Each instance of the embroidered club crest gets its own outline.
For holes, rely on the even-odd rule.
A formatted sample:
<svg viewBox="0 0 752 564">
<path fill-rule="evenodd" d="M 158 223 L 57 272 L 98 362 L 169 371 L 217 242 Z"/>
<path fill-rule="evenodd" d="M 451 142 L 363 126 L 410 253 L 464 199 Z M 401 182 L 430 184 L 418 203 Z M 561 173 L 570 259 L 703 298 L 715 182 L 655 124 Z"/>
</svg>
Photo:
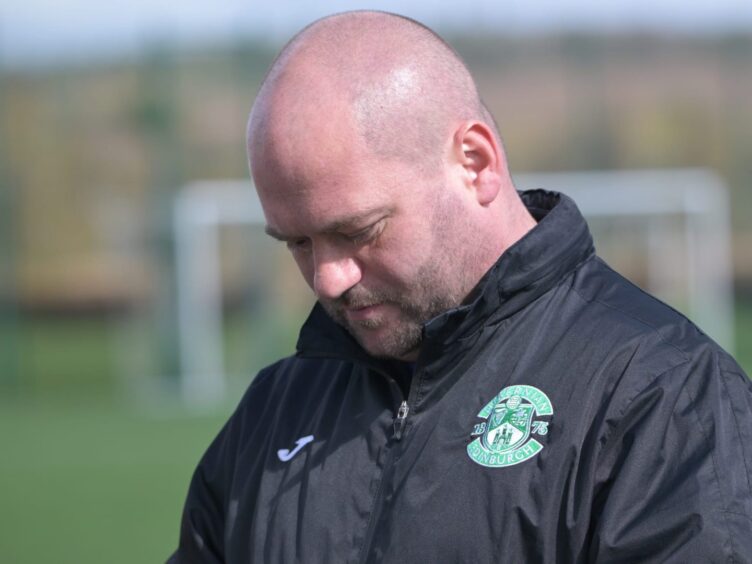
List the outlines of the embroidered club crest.
<svg viewBox="0 0 752 564">
<path fill-rule="evenodd" d="M 531 435 L 547 435 L 549 421 L 539 418 L 553 415 L 553 407 L 547 395 L 533 386 L 517 385 L 505 388 L 484 407 L 477 415 L 486 421 L 475 425 L 472 436 L 476 437 L 467 447 L 468 456 L 479 465 L 490 467 L 504 467 L 518 464 L 533 457 L 543 449 L 543 445 Z"/>
</svg>

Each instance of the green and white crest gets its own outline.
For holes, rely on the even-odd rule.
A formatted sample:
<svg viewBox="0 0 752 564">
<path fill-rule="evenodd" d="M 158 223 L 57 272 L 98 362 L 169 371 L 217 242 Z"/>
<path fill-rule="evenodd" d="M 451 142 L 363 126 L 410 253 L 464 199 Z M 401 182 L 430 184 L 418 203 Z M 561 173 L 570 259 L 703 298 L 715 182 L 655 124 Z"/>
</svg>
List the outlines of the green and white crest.
<svg viewBox="0 0 752 564">
<path fill-rule="evenodd" d="M 468 454 L 472 460 L 481 465 L 489 467 L 503 467 L 515 465 L 533 457 L 543 449 L 543 445 L 531 435 L 547 435 L 549 421 L 538 418 L 553 415 L 553 407 L 547 395 L 533 386 L 517 385 L 505 388 L 486 405 L 477 415 L 486 421 L 475 425 L 472 436 L 476 437 L 467 447 Z"/>
</svg>

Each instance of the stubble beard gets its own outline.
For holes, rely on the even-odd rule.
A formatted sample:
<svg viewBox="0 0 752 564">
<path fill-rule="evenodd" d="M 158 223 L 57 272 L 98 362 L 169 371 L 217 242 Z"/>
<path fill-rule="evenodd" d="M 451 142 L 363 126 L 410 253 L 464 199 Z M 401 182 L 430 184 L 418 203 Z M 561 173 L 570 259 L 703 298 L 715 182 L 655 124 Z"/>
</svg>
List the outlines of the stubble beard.
<svg viewBox="0 0 752 564">
<path fill-rule="evenodd" d="M 353 287 L 339 298 L 331 301 L 321 301 L 322 305 L 332 318 L 349 332 L 369 354 L 375 357 L 384 358 L 406 359 L 414 355 L 422 343 L 423 337 L 423 326 L 427 321 L 448 310 L 459 305 L 459 301 L 452 291 L 444 286 L 444 278 L 435 265 L 427 265 L 420 269 L 415 277 L 416 283 L 411 289 L 401 293 L 389 291 L 371 291 L 359 286 Z M 344 310 L 351 308 L 356 309 L 378 304 L 388 305 L 398 310 L 400 317 L 396 320 L 388 320 L 378 316 L 360 321 L 349 320 Z M 367 338 L 369 334 L 379 330 L 384 333 L 375 344 Z"/>
<path fill-rule="evenodd" d="M 351 334 L 370 355 L 380 358 L 414 359 L 423 341 L 423 325 L 440 314 L 460 305 L 469 289 L 464 278 L 467 254 L 452 246 L 448 238 L 455 231 L 457 224 L 453 217 L 454 205 L 445 190 L 436 201 L 431 215 L 432 235 L 434 243 L 425 263 L 417 271 L 410 286 L 406 288 L 371 290 L 358 286 L 353 287 L 337 299 L 321 303 L 331 317 Z M 394 321 L 378 317 L 352 323 L 345 314 L 345 308 L 360 308 L 377 304 L 386 304 L 395 307 L 400 313 L 398 320 Z M 385 332 L 376 344 L 369 346 L 365 337 L 378 330 Z"/>
<path fill-rule="evenodd" d="M 406 360 L 414 359 L 423 341 L 423 327 L 428 321 L 449 310 L 460 306 L 477 282 L 473 277 L 474 266 L 479 260 L 475 253 L 477 243 L 469 239 L 458 238 L 459 233 L 471 236 L 474 230 L 455 215 L 460 206 L 447 188 L 436 192 L 432 198 L 433 206 L 430 220 L 433 244 L 426 261 L 417 271 L 410 286 L 405 288 L 371 290 L 358 286 L 351 288 L 336 300 L 321 301 L 322 305 L 332 318 L 349 332 L 369 354 L 375 357 Z M 361 308 L 377 304 L 386 304 L 395 307 L 400 313 L 399 319 L 395 321 L 378 317 L 356 322 L 349 320 L 345 312 L 347 308 Z M 381 330 L 385 333 L 375 345 L 369 346 L 365 339 L 368 333 Z"/>
</svg>

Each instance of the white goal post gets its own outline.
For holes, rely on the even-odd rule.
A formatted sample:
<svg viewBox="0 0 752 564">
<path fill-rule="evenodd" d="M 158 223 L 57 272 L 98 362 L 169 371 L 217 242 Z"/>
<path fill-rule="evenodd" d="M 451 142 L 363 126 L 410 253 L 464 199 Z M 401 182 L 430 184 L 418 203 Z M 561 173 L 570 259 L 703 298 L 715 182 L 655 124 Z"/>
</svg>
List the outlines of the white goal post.
<svg viewBox="0 0 752 564">
<path fill-rule="evenodd" d="M 702 329 L 728 351 L 732 351 L 734 343 L 734 308 L 730 213 L 727 188 L 716 174 L 706 169 L 598 171 L 518 175 L 515 183 L 518 188 L 550 187 L 570 195 L 587 218 L 644 218 L 648 245 L 646 289 L 687 313 Z M 686 283 L 687 304 L 674 303 L 661 281 L 677 278 L 674 268 L 678 261 L 684 267 L 680 277 Z M 680 237 L 683 243 L 679 248 L 674 245 L 675 241 L 666 237 L 667 219 L 678 216 L 682 221 Z M 679 261 L 675 260 L 677 253 L 682 255 Z M 598 250 L 597 233 L 594 241 Z"/>
<path fill-rule="evenodd" d="M 724 184 L 713 172 L 704 169 L 593 171 L 514 175 L 517 189 L 546 188 L 571 195 L 587 219 L 639 218 L 646 240 L 646 289 L 671 303 L 671 298 L 665 291 L 665 280 L 676 280 L 676 265 L 681 264 L 681 278 L 686 285 L 682 293 L 688 298 L 681 308 L 727 351 L 733 349 L 733 279 L 728 195 Z M 173 224 L 176 252 L 177 297 L 181 396 L 186 404 L 200 407 L 215 404 L 224 398 L 227 386 L 223 353 L 222 291 L 219 230 L 226 225 L 263 225 L 264 219 L 260 204 L 250 181 L 232 180 L 208 180 L 187 185 L 178 192 L 174 206 Z M 677 236 L 666 238 L 668 218 L 680 218 L 679 248 L 675 245 Z"/>
</svg>

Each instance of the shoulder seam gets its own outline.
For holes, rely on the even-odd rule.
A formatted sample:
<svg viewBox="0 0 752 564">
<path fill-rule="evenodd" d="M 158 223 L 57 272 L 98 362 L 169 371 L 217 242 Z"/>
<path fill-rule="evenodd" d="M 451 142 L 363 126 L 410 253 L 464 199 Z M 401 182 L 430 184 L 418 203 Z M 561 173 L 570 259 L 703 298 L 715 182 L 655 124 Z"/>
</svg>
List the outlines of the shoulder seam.
<svg viewBox="0 0 752 564">
<path fill-rule="evenodd" d="M 659 379 L 666 374 L 683 366 L 690 361 L 687 359 L 680 363 L 670 367 L 660 372 L 653 377 L 647 380 L 644 386 L 642 386 L 635 391 L 624 404 L 622 408 L 618 411 L 617 416 L 620 421 L 622 421 L 625 413 L 637 397 L 641 395 L 647 388 L 655 383 Z M 612 434 L 616 431 L 618 426 L 614 426 L 606 436 L 604 436 L 604 446 L 610 442 Z"/>
<path fill-rule="evenodd" d="M 731 404 L 731 413 L 734 419 L 736 435 L 743 450 L 744 442 L 741 437 L 739 431 L 741 427 L 735 410 L 733 404 Z M 747 456 L 746 458 L 742 452 L 742 461 L 744 464 L 747 476 L 747 482 L 748 492 L 752 493 L 752 482 L 750 482 L 750 468 L 747 464 Z M 729 374 L 736 374 L 736 372 L 726 371 L 723 370 L 720 365 L 720 359 L 717 355 L 715 361 L 720 375 Z M 724 390 L 729 397 L 732 397 L 731 392 L 728 388 L 725 378 L 721 377 L 720 380 Z"/>
<path fill-rule="evenodd" d="M 734 561 L 734 539 L 729 524 L 727 515 L 734 513 L 729 511 L 720 486 L 721 480 L 718 470 L 718 463 L 714 449 L 710 454 L 712 460 L 713 472 L 716 482 L 716 486 L 720 503 L 719 514 L 723 516 L 726 531 L 728 536 L 727 541 L 730 551 L 730 553 L 727 559 L 730 563 Z M 690 403 L 690 409 L 695 418 L 696 422 L 706 441 L 709 441 L 709 435 L 705 427 L 699 414 L 695 408 L 696 401 L 694 396 L 690 391 L 687 386 L 682 386 L 681 393 L 685 393 L 689 397 Z M 718 368 L 717 357 L 716 358 L 716 368 Z"/>
<path fill-rule="evenodd" d="M 667 346 L 673 349 L 682 356 L 685 362 L 690 360 L 690 356 L 684 351 L 671 342 L 667 341 L 657 328 L 640 318 L 626 312 L 621 309 L 599 299 L 589 299 L 583 295 L 578 289 L 572 286 L 573 291 L 583 302 L 598 304 L 627 318 L 634 320 L 642 325 L 658 336 L 659 340 Z M 625 281 L 642 294 L 652 299 L 657 299 L 646 292 L 626 279 L 622 277 Z M 682 314 L 661 301 L 662 306 L 668 307 L 683 319 L 694 327 L 694 324 Z M 606 264 L 601 261 L 599 262 L 610 271 L 616 273 Z M 682 363 L 675 365 L 679 367 Z"/>
</svg>

